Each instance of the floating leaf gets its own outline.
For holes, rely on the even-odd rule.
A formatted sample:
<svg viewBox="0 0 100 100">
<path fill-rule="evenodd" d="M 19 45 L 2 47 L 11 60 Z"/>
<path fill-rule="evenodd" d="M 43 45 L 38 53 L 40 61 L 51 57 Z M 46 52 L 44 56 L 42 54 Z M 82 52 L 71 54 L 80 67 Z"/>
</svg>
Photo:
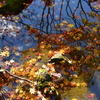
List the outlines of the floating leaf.
<svg viewBox="0 0 100 100">
<path fill-rule="evenodd" d="M 14 20 L 18 20 L 20 18 L 18 17 L 14 17 Z"/>
<path fill-rule="evenodd" d="M 76 50 L 81 50 L 81 47 L 77 46 L 76 47 L 75 46 Z"/>
<path fill-rule="evenodd" d="M 86 96 L 91 99 L 92 98 L 96 95 L 93 93 L 89 94 Z"/>
<path fill-rule="evenodd" d="M 76 86 L 76 82 L 70 82 L 69 84 L 71 87 L 75 87 Z"/>
<path fill-rule="evenodd" d="M 35 88 L 30 88 L 30 93 L 33 94 L 36 92 Z"/>
<path fill-rule="evenodd" d="M 17 56 L 20 56 L 20 53 L 19 52 L 15 52 L 16 57 Z"/>
<path fill-rule="evenodd" d="M 72 28 L 73 26 L 74 28 L 74 24 L 68 24 L 68 27 Z"/>
<path fill-rule="evenodd" d="M 1 57 L 2 56 L 8 57 L 10 54 L 10 52 L 9 51 L 4 51 L 0 53 Z"/>
<path fill-rule="evenodd" d="M 64 24 L 65 23 L 60 23 L 60 26 L 63 26 Z"/>
<path fill-rule="evenodd" d="M 24 69 L 22 68 L 20 68 L 19 71 L 24 71 Z"/>
<path fill-rule="evenodd" d="M 48 44 L 47 47 L 50 48 L 53 46 L 50 44 Z"/>
<path fill-rule="evenodd" d="M 3 7 L 3 6 L 0 2 L 0 8 Z"/>
<path fill-rule="evenodd" d="M 77 100 L 79 99 L 73 98 L 70 100 Z"/>
<path fill-rule="evenodd" d="M 37 59 L 34 58 L 30 60 L 29 59 L 28 63 L 33 64 L 35 64 L 37 60 Z"/>
<path fill-rule="evenodd" d="M 66 20 L 61 23 L 67 24 L 68 22 Z"/>
<path fill-rule="evenodd" d="M 85 87 L 88 85 L 86 84 L 88 83 L 84 82 L 80 84 Z"/>
<path fill-rule="evenodd" d="M 91 55 L 87 55 L 87 58 L 86 56 L 85 61 L 88 61 L 92 59 L 94 57 Z"/>
<path fill-rule="evenodd" d="M 0 69 L 0 72 L 6 71 L 4 69 Z"/>
<path fill-rule="evenodd" d="M 54 4 L 51 6 L 56 6 L 56 4 Z"/>
<path fill-rule="evenodd" d="M 14 63 L 16 61 L 12 59 L 11 58 L 10 63 Z"/>
<path fill-rule="evenodd" d="M 81 85 L 78 81 L 78 83 L 76 83 L 76 86 L 79 87 Z"/>
<path fill-rule="evenodd" d="M 97 29 L 98 28 L 94 27 L 92 28 L 94 32 L 97 32 Z"/>
<path fill-rule="evenodd" d="M 99 70 L 100 70 L 100 65 L 96 68 Z"/>
</svg>

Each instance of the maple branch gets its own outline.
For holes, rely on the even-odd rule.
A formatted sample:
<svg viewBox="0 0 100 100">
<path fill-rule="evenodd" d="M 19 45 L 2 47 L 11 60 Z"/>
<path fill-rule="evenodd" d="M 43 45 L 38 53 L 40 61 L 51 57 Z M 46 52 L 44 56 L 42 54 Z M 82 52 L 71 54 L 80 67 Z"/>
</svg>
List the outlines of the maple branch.
<svg viewBox="0 0 100 100">
<path fill-rule="evenodd" d="M 0 72 L 4 72 L 5 74 L 5 72 L 11 76 L 17 79 L 22 80 L 23 80 L 32 84 L 34 84 L 33 81 L 31 81 L 25 78 L 23 78 L 19 76 L 11 74 L 8 70 L 4 69 L 0 69 Z"/>
</svg>

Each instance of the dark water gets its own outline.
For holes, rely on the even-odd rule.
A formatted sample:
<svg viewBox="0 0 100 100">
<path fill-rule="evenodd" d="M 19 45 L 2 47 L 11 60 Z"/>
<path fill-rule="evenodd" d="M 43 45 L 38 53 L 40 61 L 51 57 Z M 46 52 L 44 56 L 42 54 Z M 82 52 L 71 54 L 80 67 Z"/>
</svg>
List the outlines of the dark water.
<svg viewBox="0 0 100 100">
<path fill-rule="evenodd" d="M 70 23 L 76 24 L 75 25 L 75 27 L 78 27 L 83 24 L 81 22 L 82 18 L 85 18 L 89 19 L 88 17 L 83 15 L 81 19 L 77 17 L 81 14 L 82 9 L 81 9 L 82 7 L 86 14 L 86 12 L 90 12 L 91 11 L 91 7 L 84 1 L 86 0 L 80 0 L 80 5 L 76 11 L 75 10 L 79 2 L 79 0 L 53 0 L 53 3 L 51 7 L 46 6 L 44 2 L 39 0 L 36 0 L 31 3 L 28 8 L 24 9 L 23 12 L 16 16 L 13 16 L 13 17 L 9 19 L 13 21 L 14 17 L 18 17 L 19 19 L 15 22 L 7 20 L 5 17 L 1 17 L 0 20 L 0 46 L 1 50 L 4 46 L 15 47 L 17 47 L 16 52 L 20 53 L 20 52 L 29 48 L 37 45 L 36 40 L 34 37 L 34 35 L 29 36 L 28 34 L 28 30 L 29 26 L 30 26 L 39 30 L 44 34 L 57 33 L 57 34 L 65 30 L 64 27 L 60 28 L 59 30 L 54 28 L 55 26 L 55 24 L 59 24 L 63 21 L 67 20 L 69 24 Z M 68 93 L 68 92 L 62 95 L 63 100 L 70 100 L 69 97 L 71 97 L 71 96 L 76 98 L 79 100 L 100 100 L 100 87 L 99 82 L 100 84 L 100 80 L 99 78 L 97 79 L 96 77 L 100 77 L 99 72 L 96 71 L 92 80 L 95 83 L 91 85 L 89 89 L 83 89 L 83 98 L 79 97 L 78 98 L 75 94 L 74 96 L 74 92 L 78 92 L 77 93 L 78 96 L 80 90 L 79 88 Z M 95 93 L 96 95 L 96 97 L 91 99 L 87 98 L 87 94 L 89 94 L 90 93 Z M 10 56 L 11 58 L 17 60 L 15 61 L 19 61 L 20 56 L 21 55 L 17 56 L 12 53 L 12 56 Z M 73 19 L 72 14 L 75 14 L 76 18 L 75 16 Z M 16 30 L 18 31 L 13 31 Z M 82 88 L 81 91 L 82 93 Z"/>
<path fill-rule="evenodd" d="M 84 18 L 88 18 L 89 20 L 88 16 L 84 16 L 83 14 L 82 18 L 76 18 L 81 15 L 79 14 L 82 13 L 82 9 L 81 9 L 80 5 L 82 5 L 82 7 L 85 12 L 86 13 L 91 11 L 90 7 L 88 5 L 85 1 L 81 0 L 81 2 L 78 1 L 80 0 L 53 0 L 53 3 L 51 7 L 46 6 L 44 2 L 40 0 L 34 0 L 29 6 L 29 7 L 25 9 L 18 15 L 11 18 L 6 19 L 8 18 L 2 17 L 0 19 L 0 48 L 4 47 L 5 45 L 12 46 L 16 46 L 20 48 L 20 50 L 26 49 L 35 45 L 36 44 L 33 44 L 35 40 L 34 36 L 30 37 L 27 32 L 27 31 L 30 26 L 39 30 L 45 34 L 55 33 L 59 33 L 64 30 L 64 27 L 60 28 L 61 29 L 56 29 L 55 26 L 56 24 L 60 24 L 61 22 L 66 20 L 68 23 L 72 23 L 76 26 L 74 27 L 78 27 L 83 24 L 82 23 L 81 21 L 83 17 Z M 15 22 L 14 17 L 18 17 L 19 19 L 19 20 Z M 80 3 L 78 9 L 75 11 L 76 6 L 77 8 L 78 3 Z M 31 41 L 30 43 L 26 43 L 27 41 L 25 40 L 29 40 Z M 72 14 L 75 14 L 76 17 L 73 17 L 72 18 Z M 13 21 L 9 21 L 9 19 L 12 20 L 14 20 L 14 23 Z M 13 30 L 16 29 L 17 31 L 17 32 Z M 9 34 L 9 35 L 6 34 L 10 33 Z"/>
</svg>

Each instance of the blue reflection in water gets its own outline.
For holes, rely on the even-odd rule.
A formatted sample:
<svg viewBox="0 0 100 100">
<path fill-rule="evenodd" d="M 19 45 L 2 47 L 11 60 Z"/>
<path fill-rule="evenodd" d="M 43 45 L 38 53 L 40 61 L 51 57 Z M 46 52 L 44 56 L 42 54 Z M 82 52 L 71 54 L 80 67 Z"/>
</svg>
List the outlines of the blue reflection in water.
<svg viewBox="0 0 100 100">
<path fill-rule="evenodd" d="M 74 23 L 77 26 L 79 26 L 83 23 L 79 22 L 82 20 L 80 19 L 74 18 L 73 19 L 72 14 L 74 14 L 79 17 L 82 10 L 80 6 L 79 7 L 75 12 L 75 10 L 79 1 L 79 0 L 71 0 L 68 2 L 69 0 L 54 0 L 53 5 L 54 6 L 50 7 L 45 6 L 44 2 L 40 2 L 40 0 L 35 0 L 37 1 L 33 1 L 28 8 L 23 10 L 23 12 L 16 16 L 20 17 L 20 18 L 17 23 L 5 20 L 5 18 L 0 18 L 0 49 L 1 49 L 5 46 L 13 47 L 17 47 L 18 52 L 20 52 L 27 49 L 31 47 L 33 47 L 37 45 L 36 40 L 34 37 L 34 35 L 30 36 L 28 34 L 28 30 L 27 32 L 28 26 L 30 26 L 34 28 L 38 29 L 45 34 L 55 33 L 59 33 L 63 31 L 64 30 L 58 30 L 54 28 L 55 24 L 58 24 L 65 20 L 66 20 L 70 23 Z M 100 100 L 100 94 L 99 96 L 100 90 L 98 87 L 99 83 L 99 82 L 96 78 L 94 86 L 91 86 L 90 91 L 94 93 L 95 92 L 98 99 L 99 100 Z M 90 12 L 91 10 L 87 3 L 84 1 L 80 0 L 82 2 L 82 6 L 84 11 L 86 12 Z M 17 56 L 13 54 L 7 59 L 16 59 L 14 60 L 19 61 L 20 56 Z M 86 16 L 84 14 L 82 18 L 86 18 Z M 19 31 L 17 32 L 13 31 L 16 29 Z M 82 46 L 87 45 L 82 43 Z M 25 41 L 27 40 L 31 42 L 29 42 Z M 98 75 L 96 74 L 96 76 L 100 76 Z M 66 100 L 68 100 L 67 97 Z M 89 20 L 91 20 L 90 18 Z"/>
</svg>

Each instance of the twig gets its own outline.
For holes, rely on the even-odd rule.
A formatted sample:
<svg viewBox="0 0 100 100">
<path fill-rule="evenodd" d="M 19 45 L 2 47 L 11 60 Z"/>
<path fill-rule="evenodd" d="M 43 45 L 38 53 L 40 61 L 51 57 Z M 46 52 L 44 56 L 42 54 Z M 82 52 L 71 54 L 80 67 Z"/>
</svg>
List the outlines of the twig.
<svg viewBox="0 0 100 100">
<path fill-rule="evenodd" d="M 34 84 L 34 82 L 29 80 L 25 78 L 20 77 L 16 75 L 11 74 L 8 70 L 5 69 L 1 71 L 4 72 L 5 72 L 11 76 L 20 80 L 23 80 L 32 84 Z"/>
</svg>

